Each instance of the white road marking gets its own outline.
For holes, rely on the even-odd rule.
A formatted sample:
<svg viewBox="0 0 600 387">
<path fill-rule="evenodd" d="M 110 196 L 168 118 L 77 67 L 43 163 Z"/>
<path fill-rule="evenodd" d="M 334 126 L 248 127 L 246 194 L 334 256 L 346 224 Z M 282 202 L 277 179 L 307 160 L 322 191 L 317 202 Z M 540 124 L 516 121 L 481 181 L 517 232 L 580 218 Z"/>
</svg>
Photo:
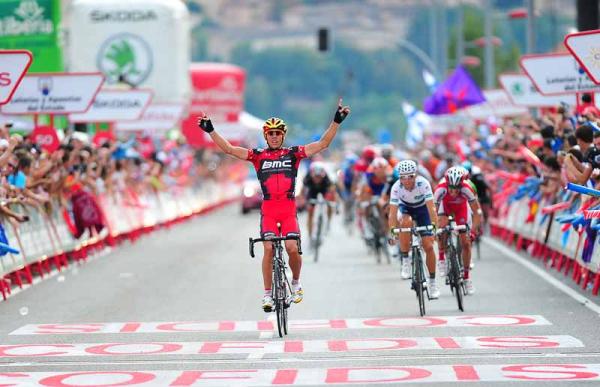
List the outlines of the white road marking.
<svg viewBox="0 0 600 387">
<path fill-rule="evenodd" d="M 99 371 L 32 372 L 27 370 L 16 373 L 0 373 L 0 384 L 16 386 L 49 385 L 89 386 L 94 385 L 110 386 L 121 385 L 165 385 L 224 386 L 318 385 L 337 385 L 344 384 L 361 385 L 403 383 L 425 383 L 438 385 L 443 382 L 491 382 L 562 381 L 600 381 L 600 364 L 575 363 L 571 364 L 512 364 L 453 365 L 375 366 L 320 368 L 259 369 L 255 368 L 246 369 L 211 370 L 158 370 L 128 371 L 106 369 Z"/>
<path fill-rule="evenodd" d="M 567 285 L 558 280 L 544 270 L 520 255 L 511 249 L 503 245 L 499 242 L 490 238 L 484 238 L 483 241 L 502 253 L 509 258 L 520 264 L 552 285 L 592 311 L 600 315 L 600 306 Z"/>
<path fill-rule="evenodd" d="M 145 356 L 200 355 L 207 358 L 216 355 L 249 355 L 247 359 L 261 359 L 266 354 L 278 355 L 285 354 L 313 354 L 318 353 L 325 357 L 329 354 L 361 354 L 367 352 L 393 353 L 406 351 L 491 349 L 498 350 L 524 349 L 533 350 L 547 350 L 561 348 L 580 348 L 585 347 L 581 341 L 571 336 L 565 335 L 534 336 L 530 335 L 517 335 L 515 336 L 472 336 L 450 337 L 395 337 L 316 340 L 279 340 L 267 341 L 263 340 L 241 341 L 161 342 L 128 342 L 90 343 L 0 344 L 0 355 L 2 359 L 44 358 L 59 357 L 94 357 Z"/>
</svg>

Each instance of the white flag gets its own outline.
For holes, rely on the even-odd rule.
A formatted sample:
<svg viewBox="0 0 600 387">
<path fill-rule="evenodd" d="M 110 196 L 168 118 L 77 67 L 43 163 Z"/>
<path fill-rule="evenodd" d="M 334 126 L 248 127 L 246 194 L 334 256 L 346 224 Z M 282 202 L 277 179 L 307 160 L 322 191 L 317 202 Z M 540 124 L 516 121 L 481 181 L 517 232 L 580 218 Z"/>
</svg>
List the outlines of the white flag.
<svg viewBox="0 0 600 387">
<path fill-rule="evenodd" d="M 406 134 L 406 142 L 409 147 L 415 146 L 423 140 L 423 134 L 426 129 L 430 124 L 431 121 L 429 116 L 423 112 L 418 110 L 412 105 L 403 101 L 402 106 L 403 112 L 407 120 L 408 126 Z"/>
</svg>

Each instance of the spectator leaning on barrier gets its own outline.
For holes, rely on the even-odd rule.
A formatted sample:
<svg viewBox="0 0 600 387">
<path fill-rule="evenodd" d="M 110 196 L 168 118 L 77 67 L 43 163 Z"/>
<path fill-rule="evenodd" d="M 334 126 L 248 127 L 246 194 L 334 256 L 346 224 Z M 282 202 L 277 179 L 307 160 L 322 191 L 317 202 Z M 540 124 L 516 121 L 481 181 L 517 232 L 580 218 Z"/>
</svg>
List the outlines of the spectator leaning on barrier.
<svg viewBox="0 0 600 387">
<path fill-rule="evenodd" d="M 570 176 L 572 176 L 571 182 L 582 185 L 586 184 L 592 173 L 595 168 L 600 168 L 600 152 L 593 144 L 593 129 L 591 125 L 584 124 L 578 127 L 574 134 L 578 144 L 574 148 L 579 150 L 582 154 L 582 161 L 578 160 L 573 153 L 567 153 L 565 159 L 565 165 Z"/>
</svg>

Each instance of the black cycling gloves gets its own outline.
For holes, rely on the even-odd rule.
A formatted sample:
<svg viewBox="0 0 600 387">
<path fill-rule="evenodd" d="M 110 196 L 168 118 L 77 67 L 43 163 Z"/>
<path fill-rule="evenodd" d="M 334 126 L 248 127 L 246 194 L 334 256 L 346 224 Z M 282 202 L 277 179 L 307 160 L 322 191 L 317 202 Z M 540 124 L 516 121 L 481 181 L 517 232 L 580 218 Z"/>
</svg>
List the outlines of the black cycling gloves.
<svg viewBox="0 0 600 387">
<path fill-rule="evenodd" d="M 341 124 L 344 119 L 348 116 L 349 112 L 346 110 L 340 105 L 339 104 L 334 117 L 334 122 L 340 124 Z"/>
<path fill-rule="evenodd" d="M 213 132 L 214 130 L 213 124 L 212 123 L 210 119 L 206 118 L 200 118 L 198 122 L 198 125 L 204 132 L 209 133 Z"/>
</svg>

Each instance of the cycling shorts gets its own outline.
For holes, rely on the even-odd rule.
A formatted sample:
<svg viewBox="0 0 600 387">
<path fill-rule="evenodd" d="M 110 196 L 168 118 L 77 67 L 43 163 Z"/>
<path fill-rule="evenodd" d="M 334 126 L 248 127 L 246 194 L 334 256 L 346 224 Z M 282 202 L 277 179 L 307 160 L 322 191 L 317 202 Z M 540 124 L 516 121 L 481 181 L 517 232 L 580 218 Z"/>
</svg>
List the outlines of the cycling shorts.
<svg viewBox="0 0 600 387">
<path fill-rule="evenodd" d="M 295 200 L 266 200 L 262 202 L 261 211 L 261 220 L 260 231 L 261 237 L 276 235 L 287 236 L 300 235 L 300 231 L 297 218 L 297 213 Z M 279 232 L 278 223 L 280 224 L 281 232 Z"/>
<path fill-rule="evenodd" d="M 453 204 L 442 201 L 439 206 L 438 211 L 438 216 L 452 216 L 454 219 L 457 225 L 468 225 L 470 228 L 471 224 L 469 214 L 469 206 L 467 202 L 462 203 L 458 204 Z"/>
<path fill-rule="evenodd" d="M 432 224 L 427 206 L 428 205 L 424 205 L 416 207 L 411 207 L 400 204 L 399 209 L 400 214 L 406 214 L 410 216 L 416 222 L 418 227 L 431 225 Z M 423 236 L 432 236 L 434 231 L 423 231 L 419 233 Z"/>
</svg>

